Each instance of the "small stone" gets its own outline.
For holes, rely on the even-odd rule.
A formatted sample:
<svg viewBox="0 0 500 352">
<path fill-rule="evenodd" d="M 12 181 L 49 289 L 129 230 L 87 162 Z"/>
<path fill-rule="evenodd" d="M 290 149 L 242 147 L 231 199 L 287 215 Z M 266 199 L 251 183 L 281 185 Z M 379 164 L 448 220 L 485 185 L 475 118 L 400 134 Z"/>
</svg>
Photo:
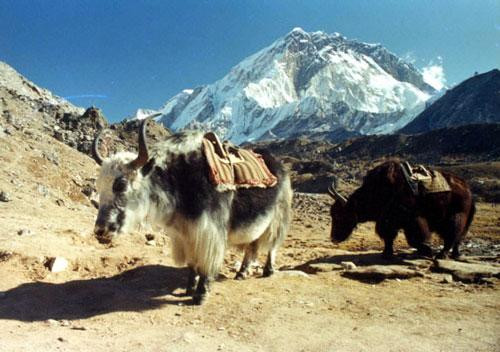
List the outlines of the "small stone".
<svg viewBox="0 0 500 352">
<path fill-rule="evenodd" d="M 46 323 L 51 326 L 58 326 L 59 324 L 59 322 L 57 320 L 53 319 L 49 319 L 45 321 L 47 322 Z"/>
<path fill-rule="evenodd" d="M 441 283 L 453 283 L 453 278 L 451 274 L 444 274 L 442 278 Z"/>
<path fill-rule="evenodd" d="M 341 262 L 340 265 L 346 270 L 354 270 L 356 269 L 356 265 L 352 262 L 343 261 L 345 262 Z"/>
<path fill-rule="evenodd" d="M 0 201 L 3 202 L 8 202 L 12 200 L 9 193 L 2 191 L 0 191 Z"/>
<path fill-rule="evenodd" d="M 154 240 L 149 240 L 151 241 L 147 241 L 146 244 L 147 245 L 152 246 L 156 246 L 156 241 Z"/>
<path fill-rule="evenodd" d="M 220 331 L 224 331 L 226 329 L 223 327 L 218 327 L 219 332 Z"/>
<path fill-rule="evenodd" d="M 20 236 L 28 236 L 33 235 L 33 232 L 29 229 L 21 229 L 16 233 Z"/>
<path fill-rule="evenodd" d="M 65 327 L 70 326 L 70 322 L 67 320 L 61 320 L 60 323 L 60 325 Z"/>
<path fill-rule="evenodd" d="M 308 266 L 312 271 L 317 272 L 329 272 L 343 269 L 343 266 L 338 264 L 330 263 L 317 263 L 313 264 L 309 264 Z"/>
<path fill-rule="evenodd" d="M 309 278 L 309 275 L 302 271 L 296 270 L 286 270 L 282 271 L 277 271 L 273 276 L 282 278 L 285 277 L 298 277 Z"/>
<path fill-rule="evenodd" d="M 55 257 L 48 260 L 48 267 L 51 272 L 56 273 L 61 272 L 67 269 L 69 265 L 69 263 L 65 258 L 61 257 Z"/>
<path fill-rule="evenodd" d="M 146 240 L 149 241 L 154 240 L 155 238 L 154 234 L 149 234 L 149 233 L 145 235 Z"/>
</svg>

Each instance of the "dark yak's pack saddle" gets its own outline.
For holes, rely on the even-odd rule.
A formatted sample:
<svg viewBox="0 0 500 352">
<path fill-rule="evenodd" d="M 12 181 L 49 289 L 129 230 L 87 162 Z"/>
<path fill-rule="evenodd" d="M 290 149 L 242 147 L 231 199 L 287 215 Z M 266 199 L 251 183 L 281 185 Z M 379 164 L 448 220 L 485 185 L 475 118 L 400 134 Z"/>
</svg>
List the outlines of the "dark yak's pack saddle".
<svg viewBox="0 0 500 352">
<path fill-rule="evenodd" d="M 272 187 L 277 184 L 277 177 L 270 172 L 261 155 L 249 150 L 237 147 L 226 141 L 222 144 L 215 133 L 209 132 L 204 135 L 203 142 L 203 150 L 209 165 L 209 178 L 217 187 L 218 191 L 234 190 L 238 188 L 244 188 L 259 187 L 263 188 Z"/>
<path fill-rule="evenodd" d="M 429 170 L 422 165 L 412 166 L 407 162 L 402 162 L 401 166 L 403 173 L 408 184 L 414 195 L 433 193 L 446 192 L 452 191 L 449 184 L 442 174 L 438 171 L 434 170 Z"/>
</svg>

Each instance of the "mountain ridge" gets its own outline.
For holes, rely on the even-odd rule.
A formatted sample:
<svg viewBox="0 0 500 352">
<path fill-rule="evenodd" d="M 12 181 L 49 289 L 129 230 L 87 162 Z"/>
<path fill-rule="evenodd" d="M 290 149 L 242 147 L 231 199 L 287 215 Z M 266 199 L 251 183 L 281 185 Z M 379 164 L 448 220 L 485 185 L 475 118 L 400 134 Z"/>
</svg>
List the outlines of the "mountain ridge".
<svg viewBox="0 0 500 352">
<path fill-rule="evenodd" d="M 418 133 L 427 132 L 439 128 L 478 123 L 500 123 L 500 72 L 497 68 L 487 72 L 470 77 L 446 92 L 445 94 L 435 101 L 399 132 L 403 133 Z"/>
<path fill-rule="evenodd" d="M 369 44 L 347 39 L 336 32 L 331 35 L 321 32 L 308 33 L 296 27 L 291 32 L 254 54 L 248 57 L 232 68 L 227 75 L 212 84 L 181 92 L 173 97 L 159 110 L 163 115 L 158 119 L 167 127 L 176 130 L 187 128 L 198 128 L 215 131 L 223 138 L 229 139 L 238 144 L 271 135 L 283 138 L 301 133 L 313 133 L 334 132 L 339 129 L 362 134 L 389 133 L 404 126 L 425 107 L 425 103 L 435 91 L 424 79 L 421 73 L 409 63 L 391 53 L 379 44 Z"/>
</svg>

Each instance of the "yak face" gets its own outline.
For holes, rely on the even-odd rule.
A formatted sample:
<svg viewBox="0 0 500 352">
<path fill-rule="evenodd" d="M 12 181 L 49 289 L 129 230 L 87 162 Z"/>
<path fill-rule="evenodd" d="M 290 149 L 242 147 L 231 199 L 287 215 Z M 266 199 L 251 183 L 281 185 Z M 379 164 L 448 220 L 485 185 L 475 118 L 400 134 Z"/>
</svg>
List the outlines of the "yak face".
<svg viewBox="0 0 500 352">
<path fill-rule="evenodd" d="M 337 200 L 331 207 L 330 213 L 332 218 L 331 239 L 334 243 L 341 242 L 347 239 L 351 234 L 357 224 L 357 216 L 351 204 L 347 203 Z"/>
<path fill-rule="evenodd" d="M 97 218 L 95 224 L 94 233 L 100 243 L 109 243 L 116 234 L 127 232 L 131 230 L 143 221 L 148 212 L 149 202 L 147 196 L 147 184 L 144 177 L 140 171 L 130 167 L 130 163 L 136 156 L 131 153 L 123 152 L 115 155 L 107 159 L 102 162 L 101 169 L 96 184 L 99 197 L 99 208 Z"/>
<path fill-rule="evenodd" d="M 331 185 L 328 188 L 328 193 L 335 201 L 331 208 L 330 213 L 332 218 L 331 239 L 334 243 L 340 242 L 346 240 L 350 235 L 356 226 L 358 221 L 356 209 L 356 201 L 351 199 L 349 200 L 340 194 L 340 192 L 336 189 L 337 179 L 334 178 Z"/>
</svg>

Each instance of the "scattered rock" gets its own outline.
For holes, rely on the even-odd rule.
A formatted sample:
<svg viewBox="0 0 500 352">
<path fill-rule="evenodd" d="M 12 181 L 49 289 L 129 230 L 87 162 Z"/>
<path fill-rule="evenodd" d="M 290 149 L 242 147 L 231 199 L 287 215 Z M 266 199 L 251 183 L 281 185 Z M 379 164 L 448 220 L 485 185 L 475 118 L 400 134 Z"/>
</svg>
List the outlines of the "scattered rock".
<svg viewBox="0 0 500 352">
<path fill-rule="evenodd" d="M 45 197 L 48 196 L 49 192 L 48 188 L 45 186 L 41 184 L 40 183 L 37 187 L 37 189 L 38 193 L 39 193 Z"/>
<path fill-rule="evenodd" d="M 16 233 L 20 236 L 29 236 L 35 234 L 29 229 L 21 229 Z"/>
<path fill-rule="evenodd" d="M 287 277 L 298 277 L 309 278 L 309 275 L 302 271 L 296 270 L 286 270 L 284 271 L 279 271 L 275 272 L 274 277 L 282 278 Z"/>
<path fill-rule="evenodd" d="M 10 202 L 12 200 L 9 193 L 2 191 L 0 191 L 0 202 Z"/>
<path fill-rule="evenodd" d="M 13 255 L 13 253 L 12 251 L 8 251 L 0 250 L 0 262 L 9 260 Z"/>
<path fill-rule="evenodd" d="M 340 265 L 341 264 L 327 263 L 315 263 L 313 264 L 309 264 L 308 267 L 313 272 L 328 272 L 340 270 L 344 269 L 344 266 Z"/>
<path fill-rule="evenodd" d="M 445 283 L 453 283 L 453 279 L 452 275 L 444 275 L 442 281 L 440 282 Z"/>
<path fill-rule="evenodd" d="M 468 263 L 450 260 L 439 260 L 441 259 L 435 261 L 433 270 L 449 273 L 453 276 L 454 279 L 464 282 L 481 282 L 481 279 L 493 277 L 500 278 L 500 267 L 484 263 Z"/>
<path fill-rule="evenodd" d="M 54 258 L 50 258 L 47 262 L 47 266 L 51 272 L 56 273 L 61 272 L 67 269 L 69 265 L 69 263 L 65 258 L 61 257 L 52 257 Z"/>
<path fill-rule="evenodd" d="M 156 246 L 156 241 L 154 240 L 150 240 L 146 242 L 146 245 L 152 246 Z"/>
<path fill-rule="evenodd" d="M 406 259 L 402 261 L 411 267 L 425 269 L 429 268 L 433 264 L 432 260 L 428 259 Z"/>
<path fill-rule="evenodd" d="M 53 319 L 49 319 L 45 321 L 48 325 L 53 326 L 58 326 L 59 324 L 59 322 L 57 320 Z"/>
<path fill-rule="evenodd" d="M 345 262 L 341 262 L 340 265 L 346 270 L 354 270 L 356 269 L 356 265 L 352 262 L 343 261 Z"/>
<path fill-rule="evenodd" d="M 423 277 L 424 275 L 422 272 L 411 269 L 401 265 L 372 265 L 370 266 L 357 268 L 352 270 L 348 270 L 343 273 L 343 277 L 344 276 L 357 279 L 366 280 L 404 279 L 415 277 Z"/>
<path fill-rule="evenodd" d="M 147 241 L 151 241 L 155 239 L 155 236 L 156 235 L 152 234 L 149 233 L 145 235 L 145 237 Z"/>
</svg>

